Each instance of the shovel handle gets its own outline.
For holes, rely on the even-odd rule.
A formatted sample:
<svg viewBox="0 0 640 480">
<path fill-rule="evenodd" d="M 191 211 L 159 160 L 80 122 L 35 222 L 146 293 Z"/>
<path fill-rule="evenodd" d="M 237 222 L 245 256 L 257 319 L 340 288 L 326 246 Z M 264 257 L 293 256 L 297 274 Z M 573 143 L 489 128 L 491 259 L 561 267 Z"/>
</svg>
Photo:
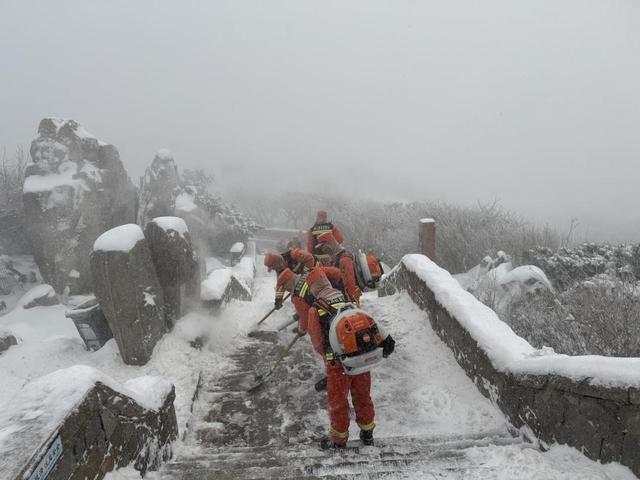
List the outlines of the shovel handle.
<svg viewBox="0 0 640 480">
<path fill-rule="evenodd" d="M 275 306 L 256 324 L 259 325 L 262 323 L 276 310 Z M 283 298 L 283 302 L 285 301 L 290 297 L 291 293 L 290 292 Z"/>
<path fill-rule="evenodd" d="M 266 374 L 258 377 L 258 382 L 254 386 L 250 387 L 248 391 L 251 392 L 256 390 L 263 385 L 266 380 L 272 375 L 283 360 L 286 355 L 287 355 L 299 338 L 304 335 L 297 334 L 291 342 L 287 346 L 284 351 L 280 354 L 273 366 Z"/>
<path fill-rule="evenodd" d="M 280 354 L 271 370 L 272 373 L 280 364 L 283 360 L 284 358 L 290 351 L 294 345 L 303 335 L 297 334 L 296 335 L 287 346 L 284 351 Z"/>
</svg>

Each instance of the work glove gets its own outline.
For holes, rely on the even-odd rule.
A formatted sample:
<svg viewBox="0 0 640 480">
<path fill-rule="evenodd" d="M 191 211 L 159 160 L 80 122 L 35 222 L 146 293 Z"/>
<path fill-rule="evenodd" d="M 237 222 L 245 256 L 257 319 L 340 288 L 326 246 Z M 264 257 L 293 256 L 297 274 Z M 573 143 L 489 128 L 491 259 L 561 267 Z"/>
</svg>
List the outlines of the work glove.
<svg viewBox="0 0 640 480">
<path fill-rule="evenodd" d="M 277 310 L 281 309 L 283 305 L 283 301 L 281 300 L 275 300 L 274 308 Z"/>
<path fill-rule="evenodd" d="M 382 342 L 381 344 L 383 348 L 383 357 L 386 358 L 391 354 L 394 352 L 395 346 L 395 342 L 391 335 L 388 335 Z"/>
</svg>

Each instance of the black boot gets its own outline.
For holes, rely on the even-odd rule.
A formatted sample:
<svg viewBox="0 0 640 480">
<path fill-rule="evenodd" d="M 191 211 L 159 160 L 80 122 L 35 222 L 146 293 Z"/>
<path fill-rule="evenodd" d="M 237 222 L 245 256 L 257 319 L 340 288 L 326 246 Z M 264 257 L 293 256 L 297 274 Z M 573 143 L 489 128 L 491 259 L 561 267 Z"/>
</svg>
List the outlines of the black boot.
<svg viewBox="0 0 640 480">
<path fill-rule="evenodd" d="M 332 440 L 329 438 L 323 438 L 320 443 L 320 446 L 322 450 L 338 449 L 345 448 L 345 444 L 337 444 Z"/>
<path fill-rule="evenodd" d="M 316 391 L 320 392 L 321 391 L 325 391 L 327 388 L 327 377 L 323 377 L 322 379 L 317 382 L 316 383 L 314 387 Z"/>
<path fill-rule="evenodd" d="M 360 433 L 360 439 L 363 445 L 366 446 L 373 446 L 374 444 L 373 434 L 373 430 L 367 430 L 369 431 L 361 430 Z"/>
</svg>

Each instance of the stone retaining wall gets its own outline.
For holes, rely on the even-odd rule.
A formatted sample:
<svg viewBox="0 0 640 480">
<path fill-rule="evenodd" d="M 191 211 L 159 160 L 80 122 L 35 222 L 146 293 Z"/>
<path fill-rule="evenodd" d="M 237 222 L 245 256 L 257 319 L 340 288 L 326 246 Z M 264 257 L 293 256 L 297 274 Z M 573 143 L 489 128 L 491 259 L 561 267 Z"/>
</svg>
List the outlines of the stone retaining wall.
<svg viewBox="0 0 640 480">
<path fill-rule="evenodd" d="M 640 475 L 640 390 L 635 387 L 606 387 L 590 384 L 591 377 L 586 377 L 579 381 L 559 375 L 528 374 L 521 371 L 516 373 L 494 367 L 488 352 L 484 350 L 459 321 L 437 300 L 433 291 L 424 280 L 402 263 L 384 279 L 379 291 L 380 296 L 389 295 L 404 289 L 419 307 L 429 313 L 428 317 L 434 330 L 453 351 L 458 362 L 482 393 L 496 404 L 514 426 L 526 432 L 532 432 L 542 445 L 555 442 L 572 446 L 582 451 L 590 458 L 604 462 L 619 462 L 630 467 L 636 475 Z"/>
</svg>

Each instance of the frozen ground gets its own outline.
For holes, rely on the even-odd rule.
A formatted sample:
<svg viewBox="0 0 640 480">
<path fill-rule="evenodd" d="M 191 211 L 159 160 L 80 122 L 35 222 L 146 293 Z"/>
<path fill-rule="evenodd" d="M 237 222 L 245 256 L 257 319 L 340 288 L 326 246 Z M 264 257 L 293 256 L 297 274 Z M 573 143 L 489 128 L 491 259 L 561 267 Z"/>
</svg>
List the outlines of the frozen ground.
<svg viewBox="0 0 640 480">
<path fill-rule="evenodd" d="M 11 400 L 29 381 L 56 370 L 77 364 L 92 366 L 121 382 L 144 375 L 157 375 L 165 377 L 176 385 L 176 405 L 182 433 L 188 422 L 194 429 L 203 419 L 190 418 L 191 399 L 199 373 L 204 371 L 208 389 L 214 391 L 226 371 L 235 366 L 232 355 L 253 342 L 247 335 L 257 320 L 272 306 L 275 277 L 269 276 L 260 268 L 254 287 L 255 293 L 253 302 L 231 302 L 214 317 L 204 312 L 192 313 L 181 319 L 172 333 L 168 334 L 156 348 L 151 362 L 143 367 L 131 367 L 123 364 L 113 341 L 97 352 L 87 352 L 71 321 L 65 318 L 63 306 L 39 307 L 29 310 L 17 309 L 0 318 L 0 327 L 6 327 L 21 339 L 21 343 L 0 356 L 0 409 L 12 409 Z M 504 418 L 478 391 L 457 365 L 452 354 L 431 330 L 422 312 L 403 294 L 379 299 L 373 294 L 366 294 L 362 305 L 381 320 L 397 340 L 397 350 L 386 364 L 374 373 L 373 395 L 377 410 L 377 438 L 390 443 L 390 449 L 397 454 L 398 437 L 425 439 L 507 437 Z M 431 459 L 428 463 L 415 458 L 411 468 L 388 471 L 381 467 L 376 478 L 403 479 L 445 478 L 486 479 L 635 479 L 627 468 L 614 464 L 604 466 L 589 460 L 574 449 L 555 445 L 545 454 L 522 442 L 499 445 L 477 443 L 457 451 L 455 458 Z M 328 422 L 322 400 L 311 386 L 321 373 L 321 365 L 314 358 L 306 337 L 294 349 L 313 375 L 298 380 L 299 367 L 290 364 L 285 368 L 287 385 L 292 385 L 290 402 L 309 397 L 312 411 L 262 411 L 259 415 L 282 419 L 284 434 L 296 421 L 325 428 Z M 341 465 L 309 443 L 294 444 L 278 451 L 282 455 L 292 451 L 292 463 L 303 458 L 322 458 L 324 474 L 342 478 Z M 193 435 L 176 445 L 177 461 L 195 454 L 200 450 Z M 288 320 L 292 310 L 289 306 L 277 312 L 263 324 L 264 330 L 274 330 Z M 130 468 L 108 474 L 108 480 L 127 480 L 140 477 Z M 209 338 L 201 350 L 193 349 L 188 343 L 199 335 Z M 290 333 L 279 333 L 278 342 L 282 344 L 292 337 Z M 169 478 L 161 473 L 151 473 L 147 478 Z M 269 367 L 268 359 L 259 359 L 261 368 Z M 357 429 L 352 428 L 352 437 L 357 439 Z M 407 439 L 404 449 L 411 447 L 411 441 Z"/>
</svg>

